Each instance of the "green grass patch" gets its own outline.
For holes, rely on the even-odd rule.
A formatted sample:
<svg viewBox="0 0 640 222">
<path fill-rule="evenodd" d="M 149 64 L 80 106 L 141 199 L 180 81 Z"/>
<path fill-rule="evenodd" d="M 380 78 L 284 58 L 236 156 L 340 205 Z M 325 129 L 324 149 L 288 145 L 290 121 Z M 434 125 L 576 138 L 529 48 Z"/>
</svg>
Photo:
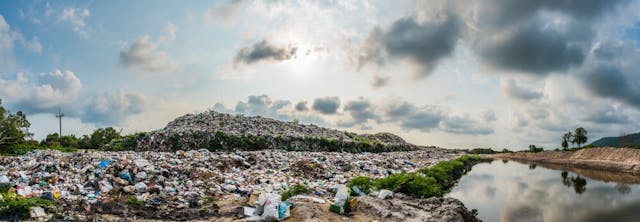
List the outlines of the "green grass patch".
<svg viewBox="0 0 640 222">
<path fill-rule="evenodd" d="M 0 218 L 15 218 L 26 219 L 30 217 L 29 212 L 29 208 L 34 207 L 42 207 L 47 213 L 52 214 L 57 214 L 56 202 L 44 199 L 38 198 L 25 198 L 17 196 L 15 193 L 10 194 L 8 193 L 2 193 L 4 200 L 0 204 Z"/>
<path fill-rule="evenodd" d="M 362 176 L 358 176 L 360 177 L 356 177 L 349 181 L 348 186 L 350 188 L 354 188 L 352 187 L 357 186 L 360 190 L 361 191 L 368 194 L 375 186 L 374 181 L 369 178 L 370 177 Z"/>
<path fill-rule="evenodd" d="M 31 145 L 27 144 L 17 144 L 13 145 L 4 147 L 0 147 L 0 155 L 5 155 L 14 156 L 23 155 L 31 151 L 36 150 L 48 150 L 46 149 L 57 150 L 63 152 L 76 152 L 77 150 L 78 149 L 69 147 L 49 146 Z"/>
<path fill-rule="evenodd" d="M 295 184 L 297 185 L 293 185 L 287 189 L 287 190 L 282 193 L 281 198 L 282 201 L 285 201 L 291 197 L 301 194 L 308 193 L 310 192 L 309 188 L 305 185 L 299 184 Z"/>
<path fill-rule="evenodd" d="M 142 206 L 144 205 L 144 201 L 143 200 L 139 200 L 136 196 L 129 196 L 125 199 L 125 203 L 131 205 L 138 206 Z"/>
</svg>

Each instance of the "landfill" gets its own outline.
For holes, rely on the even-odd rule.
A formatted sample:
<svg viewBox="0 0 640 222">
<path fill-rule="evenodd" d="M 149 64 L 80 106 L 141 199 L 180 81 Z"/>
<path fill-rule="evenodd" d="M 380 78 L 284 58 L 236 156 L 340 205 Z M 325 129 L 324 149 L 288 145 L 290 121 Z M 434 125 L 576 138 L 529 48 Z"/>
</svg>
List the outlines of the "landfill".
<svg viewBox="0 0 640 222">
<path fill-rule="evenodd" d="M 0 186 L 11 187 L 15 194 L 23 197 L 42 198 L 56 201 L 63 210 L 60 218 L 72 220 L 87 220 L 107 214 L 126 220 L 137 219 L 203 220 L 227 217 L 255 221 L 272 221 L 283 220 L 290 216 L 300 202 L 319 205 L 328 205 L 334 203 L 336 193 L 341 194 L 339 208 L 346 206 L 345 185 L 350 178 L 361 175 L 377 178 L 404 171 L 408 172 L 460 155 L 455 151 L 434 148 L 405 152 L 367 153 L 312 152 L 290 152 L 275 150 L 223 152 L 211 152 L 206 149 L 170 152 L 100 151 L 85 151 L 66 153 L 50 150 L 37 150 L 22 156 L 0 157 Z M 293 184 L 304 184 L 309 187 L 311 193 L 291 198 L 291 202 L 280 201 L 280 194 Z M 31 214 L 34 218 L 47 218 L 41 210 L 33 208 Z M 341 214 L 345 209 L 338 209 Z"/>
</svg>

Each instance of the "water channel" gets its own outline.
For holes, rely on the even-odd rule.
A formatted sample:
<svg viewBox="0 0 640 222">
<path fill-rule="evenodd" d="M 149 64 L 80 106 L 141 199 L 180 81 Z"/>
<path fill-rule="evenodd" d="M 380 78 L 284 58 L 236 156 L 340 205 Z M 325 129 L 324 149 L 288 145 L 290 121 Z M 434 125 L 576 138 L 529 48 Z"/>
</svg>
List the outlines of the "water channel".
<svg viewBox="0 0 640 222">
<path fill-rule="evenodd" d="M 552 166 L 545 166 L 507 161 L 497 160 L 490 163 L 482 163 L 474 166 L 472 170 L 460 180 L 448 195 L 459 199 L 470 209 L 478 209 L 478 217 L 484 221 L 545 221 L 549 222 L 562 221 L 640 221 L 640 176 L 598 171 L 591 171 Z"/>
</svg>

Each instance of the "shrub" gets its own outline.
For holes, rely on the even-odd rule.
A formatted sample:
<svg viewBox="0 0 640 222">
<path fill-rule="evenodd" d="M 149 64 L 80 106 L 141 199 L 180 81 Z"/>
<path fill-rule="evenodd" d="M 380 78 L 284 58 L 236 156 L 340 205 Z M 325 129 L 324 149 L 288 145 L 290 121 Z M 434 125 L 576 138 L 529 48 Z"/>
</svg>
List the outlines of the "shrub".
<svg viewBox="0 0 640 222">
<path fill-rule="evenodd" d="M 442 190 L 436 179 L 426 176 L 415 175 L 398 191 L 412 196 L 424 198 L 436 196 L 440 196 Z"/>
<path fill-rule="evenodd" d="M 297 184 L 292 186 L 281 194 L 281 199 L 283 202 L 291 197 L 301 194 L 310 192 L 309 188 L 305 185 Z"/>
<path fill-rule="evenodd" d="M 15 218 L 16 216 L 22 219 L 26 219 L 29 218 L 29 207 L 42 207 L 48 213 L 57 213 L 56 202 L 39 198 L 24 198 L 20 197 L 8 198 L 7 197 L 13 196 L 6 193 L 2 193 L 5 198 L 3 202 L 0 202 L 0 218 Z"/>
<path fill-rule="evenodd" d="M 371 180 L 371 178 L 364 176 L 358 176 L 349 181 L 348 186 L 350 189 L 354 186 L 357 186 L 361 191 L 365 193 L 369 193 L 375 186 L 374 185 L 374 181 Z"/>
<path fill-rule="evenodd" d="M 380 189 L 395 190 L 399 186 L 409 180 L 409 176 L 405 173 L 400 173 L 398 174 L 393 174 L 384 178 L 380 178 L 375 180 L 375 184 L 376 188 Z"/>
</svg>

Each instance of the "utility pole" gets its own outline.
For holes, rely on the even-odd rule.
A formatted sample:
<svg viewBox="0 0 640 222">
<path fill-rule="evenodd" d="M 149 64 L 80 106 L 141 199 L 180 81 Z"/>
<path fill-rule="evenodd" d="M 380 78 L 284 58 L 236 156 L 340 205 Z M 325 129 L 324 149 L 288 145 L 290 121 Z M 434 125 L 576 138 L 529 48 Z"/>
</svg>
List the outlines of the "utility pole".
<svg viewBox="0 0 640 222">
<path fill-rule="evenodd" d="M 62 118 L 64 115 L 65 114 L 61 113 L 59 106 L 58 108 L 58 114 L 56 116 L 59 120 L 59 138 L 63 137 L 62 136 L 62 131 L 61 122 Z"/>
</svg>

